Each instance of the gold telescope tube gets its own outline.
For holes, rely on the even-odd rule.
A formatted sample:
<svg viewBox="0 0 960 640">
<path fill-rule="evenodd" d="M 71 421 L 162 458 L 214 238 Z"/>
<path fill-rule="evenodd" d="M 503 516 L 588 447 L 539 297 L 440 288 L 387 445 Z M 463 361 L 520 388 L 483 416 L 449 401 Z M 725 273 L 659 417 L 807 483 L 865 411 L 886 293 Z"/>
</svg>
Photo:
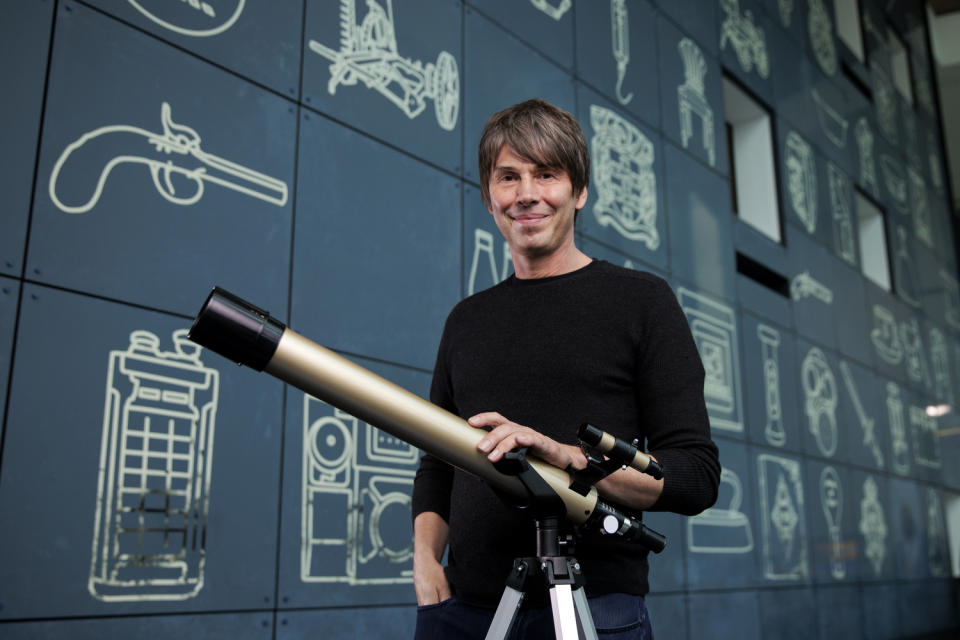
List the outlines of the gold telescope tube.
<svg viewBox="0 0 960 640">
<path fill-rule="evenodd" d="M 522 500 L 528 496 L 518 477 L 499 472 L 477 447 L 485 432 L 470 426 L 464 420 L 297 333 L 270 317 L 268 313 L 222 289 L 214 288 L 190 329 L 189 339 L 231 360 L 269 374 L 309 394 L 343 410 L 465 471 L 481 478 L 495 488 Z M 528 455 L 527 461 L 563 501 L 568 519 L 576 524 L 584 523 L 594 512 L 599 499 L 595 487 L 583 496 L 571 489 L 569 473 Z"/>
<path fill-rule="evenodd" d="M 218 287 L 214 287 L 194 321 L 189 334 L 191 340 L 231 360 L 269 374 L 453 465 L 484 480 L 495 489 L 514 498 L 518 504 L 526 504 L 535 498 L 518 476 L 500 472 L 476 446 L 486 433 L 472 427 L 464 420 L 289 329 L 261 309 Z M 568 521 L 576 525 L 584 524 L 640 543 L 658 554 L 665 547 L 665 537 L 643 525 L 640 520 L 600 500 L 595 487 L 573 489 L 567 472 L 527 454 L 526 460 L 532 470 L 563 503 Z"/>
</svg>

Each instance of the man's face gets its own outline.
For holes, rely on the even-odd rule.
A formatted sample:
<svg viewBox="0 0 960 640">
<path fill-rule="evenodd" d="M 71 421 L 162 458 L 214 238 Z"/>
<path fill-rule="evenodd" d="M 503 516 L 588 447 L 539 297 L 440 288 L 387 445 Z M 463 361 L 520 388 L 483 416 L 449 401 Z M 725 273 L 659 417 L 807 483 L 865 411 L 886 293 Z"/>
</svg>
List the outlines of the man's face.
<svg viewBox="0 0 960 640">
<path fill-rule="evenodd" d="M 574 212 L 583 207 L 587 198 L 587 188 L 579 194 L 575 194 L 568 174 L 563 170 L 535 164 L 516 155 L 510 147 L 505 145 L 500 151 L 492 169 L 489 180 L 490 203 L 488 208 L 515 257 L 520 254 L 529 258 L 543 257 L 552 254 L 567 243 L 573 244 Z"/>
</svg>

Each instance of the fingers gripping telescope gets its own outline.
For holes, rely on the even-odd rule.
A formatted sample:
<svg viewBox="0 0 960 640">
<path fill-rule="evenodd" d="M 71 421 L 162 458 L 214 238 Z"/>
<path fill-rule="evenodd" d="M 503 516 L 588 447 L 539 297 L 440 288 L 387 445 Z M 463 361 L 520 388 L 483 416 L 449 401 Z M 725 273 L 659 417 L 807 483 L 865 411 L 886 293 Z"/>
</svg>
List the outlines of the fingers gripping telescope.
<svg viewBox="0 0 960 640">
<path fill-rule="evenodd" d="M 483 479 L 495 489 L 522 499 L 527 496 L 525 487 L 517 477 L 499 472 L 476 447 L 485 432 L 471 427 L 462 419 L 287 328 L 263 310 L 220 288 L 214 288 L 195 319 L 189 335 L 191 340 L 235 362 L 269 374 L 343 410 L 465 471 Z M 530 467 L 544 480 L 563 502 L 567 518 L 573 523 L 591 525 L 641 543 L 657 553 L 664 548 L 665 539 L 635 519 L 600 501 L 595 487 L 581 493 L 571 489 L 571 478 L 567 472 L 529 456 Z"/>
</svg>

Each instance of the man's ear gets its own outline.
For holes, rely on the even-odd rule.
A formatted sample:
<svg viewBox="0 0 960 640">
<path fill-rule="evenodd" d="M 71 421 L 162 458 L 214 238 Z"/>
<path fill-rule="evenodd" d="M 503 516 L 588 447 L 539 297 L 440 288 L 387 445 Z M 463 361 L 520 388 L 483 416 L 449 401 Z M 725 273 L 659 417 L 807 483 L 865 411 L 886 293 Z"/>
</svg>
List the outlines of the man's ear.
<svg viewBox="0 0 960 640">
<path fill-rule="evenodd" d="M 577 203 L 576 204 L 575 209 L 579 211 L 581 209 L 585 206 L 588 196 L 588 191 L 587 187 L 584 187 L 581 192 L 577 199 Z"/>
</svg>

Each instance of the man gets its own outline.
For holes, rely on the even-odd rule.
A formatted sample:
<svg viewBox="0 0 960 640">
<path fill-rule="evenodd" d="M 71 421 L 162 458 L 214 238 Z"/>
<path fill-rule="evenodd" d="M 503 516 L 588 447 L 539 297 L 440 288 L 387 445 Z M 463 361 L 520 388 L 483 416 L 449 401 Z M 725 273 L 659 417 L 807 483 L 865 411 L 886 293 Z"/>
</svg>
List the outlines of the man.
<svg viewBox="0 0 960 640">
<path fill-rule="evenodd" d="M 693 515 L 714 504 L 720 473 L 716 446 L 711 442 L 703 394 L 704 370 L 684 316 L 669 286 L 661 278 L 590 259 L 574 245 L 574 220 L 588 198 L 589 154 L 581 129 L 572 115 L 538 99 L 499 112 L 488 121 L 480 142 L 479 167 L 483 200 L 510 248 L 516 275 L 459 303 L 449 315 L 440 345 L 431 391 L 431 401 L 463 417 L 474 427 L 489 430 L 477 446 L 493 463 L 515 447 L 528 446 L 531 454 L 560 468 L 584 469 L 587 459 L 576 444 L 578 426 L 587 421 L 629 442 L 638 437 L 665 469 L 665 479 L 656 480 L 633 469 L 620 469 L 595 485 L 604 500 L 634 510 L 666 510 Z M 483 481 L 430 456 L 423 456 L 414 487 L 414 580 L 418 601 L 417 638 L 484 637 L 515 557 L 535 556 L 534 528 L 529 516 L 504 504 Z M 649 638 L 651 633 L 642 597 L 648 592 L 646 550 L 617 536 L 587 533 L 578 540 L 575 552 L 586 579 L 586 590 L 598 631 L 620 629 L 624 638 Z M 544 593 L 530 590 L 516 627 L 515 637 L 553 637 L 552 616 Z M 440 562 L 449 545 L 447 567 Z"/>
</svg>

